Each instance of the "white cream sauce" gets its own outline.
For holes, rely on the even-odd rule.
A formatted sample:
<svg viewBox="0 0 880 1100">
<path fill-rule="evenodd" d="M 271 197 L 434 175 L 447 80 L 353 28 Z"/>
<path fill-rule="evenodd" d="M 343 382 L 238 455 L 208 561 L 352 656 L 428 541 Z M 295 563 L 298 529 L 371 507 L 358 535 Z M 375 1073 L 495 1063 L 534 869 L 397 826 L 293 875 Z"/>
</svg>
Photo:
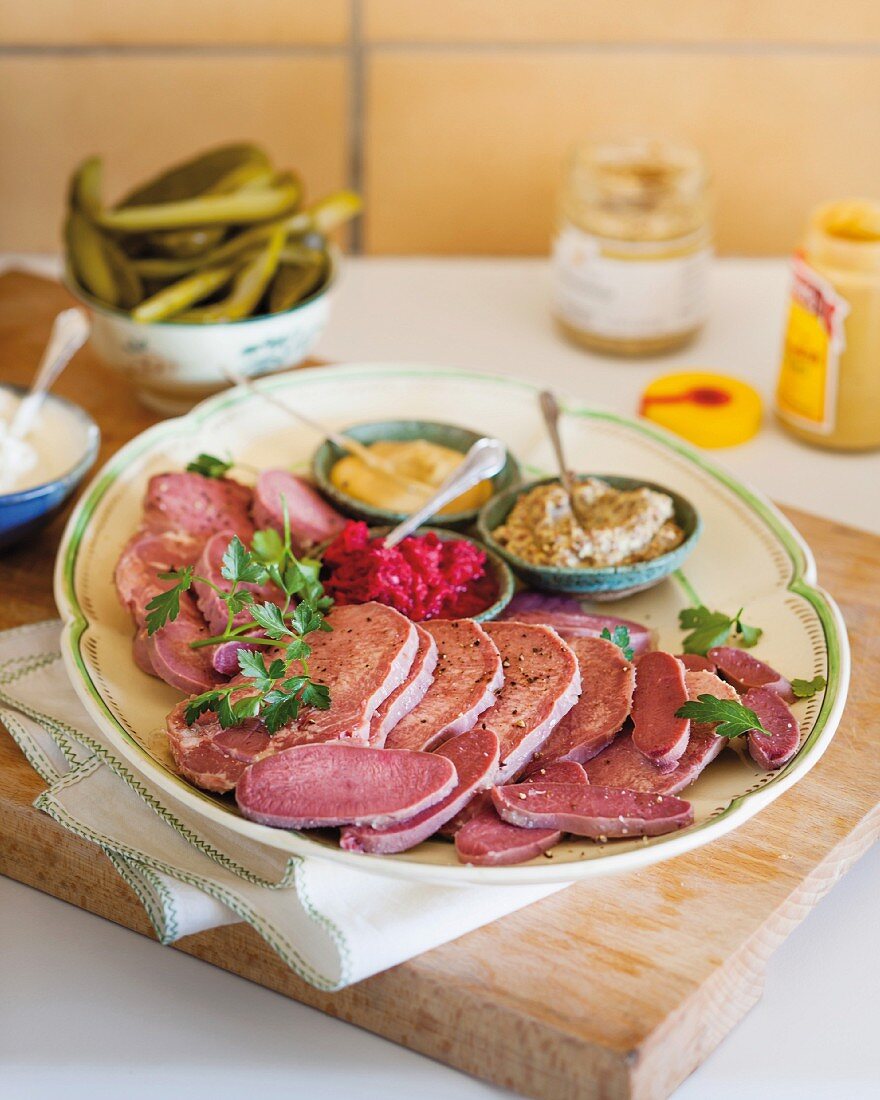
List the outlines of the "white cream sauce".
<svg viewBox="0 0 880 1100">
<path fill-rule="evenodd" d="M 73 468 L 86 451 L 88 440 L 87 426 L 64 404 L 48 396 L 37 414 L 36 418 L 24 439 L 16 439 L 9 434 L 9 429 L 21 400 L 18 395 L 0 386 L 0 494 L 22 491 L 54 480 Z"/>
</svg>

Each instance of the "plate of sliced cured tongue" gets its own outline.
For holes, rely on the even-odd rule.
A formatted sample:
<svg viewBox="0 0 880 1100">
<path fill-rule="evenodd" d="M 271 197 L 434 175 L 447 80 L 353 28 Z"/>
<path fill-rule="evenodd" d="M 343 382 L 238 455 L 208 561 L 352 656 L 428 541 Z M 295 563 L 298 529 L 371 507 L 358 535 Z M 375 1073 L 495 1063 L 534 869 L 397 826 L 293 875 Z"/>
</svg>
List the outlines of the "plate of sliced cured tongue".
<svg viewBox="0 0 880 1100">
<path fill-rule="evenodd" d="M 287 853 L 314 856 L 375 873 L 446 884 L 562 882 L 644 866 L 713 841 L 763 809 L 814 766 L 832 738 L 844 706 L 850 670 L 846 631 L 834 602 L 818 585 L 810 548 L 771 503 L 680 441 L 650 425 L 563 399 L 560 425 L 572 467 L 668 487 L 699 515 L 699 541 L 670 577 L 610 604 L 525 589 L 503 592 L 508 569 L 467 532 L 418 533 L 391 552 L 376 534 L 342 516 L 309 479 L 310 461 L 322 438 L 293 429 L 283 407 L 245 389 L 233 389 L 139 435 L 113 457 L 86 490 L 68 524 L 56 564 L 56 598 L 65 624 L 62 649 L 75 688 L 125 765 L 208 820 Z M 501 439 L 530 478 L 553 472 L 553 457 L 536 403 L 537 386 L 501 377 L 398 364 L 365 364 L 303 370 L 261 381 L 262 389 L 339 432 L 356 421 L 449 422 Z M 477 596 L 492 607 L 481 618 Z"/>
</svg>

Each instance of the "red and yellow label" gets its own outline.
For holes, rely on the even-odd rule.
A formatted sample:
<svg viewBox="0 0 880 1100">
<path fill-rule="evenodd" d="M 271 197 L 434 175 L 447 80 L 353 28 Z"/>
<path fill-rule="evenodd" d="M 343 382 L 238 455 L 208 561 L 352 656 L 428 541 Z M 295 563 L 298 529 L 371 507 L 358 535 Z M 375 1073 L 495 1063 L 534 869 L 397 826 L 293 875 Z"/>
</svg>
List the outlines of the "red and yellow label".
<svg viewBox="0 0 880 1100">
<path fill-rule="evenodd" d="M 848 304 L 825 279 L 806 263 L 802 255 L 796 254 L 793 263 L 793 278 L 788 318 L 776 398 L 778 410 L 783 417 L 801 426 L 820 432 L 830 432 L 834 426 L 839 357 L 845 346 L 843 321 L 849 311 Z"/>
</svg>

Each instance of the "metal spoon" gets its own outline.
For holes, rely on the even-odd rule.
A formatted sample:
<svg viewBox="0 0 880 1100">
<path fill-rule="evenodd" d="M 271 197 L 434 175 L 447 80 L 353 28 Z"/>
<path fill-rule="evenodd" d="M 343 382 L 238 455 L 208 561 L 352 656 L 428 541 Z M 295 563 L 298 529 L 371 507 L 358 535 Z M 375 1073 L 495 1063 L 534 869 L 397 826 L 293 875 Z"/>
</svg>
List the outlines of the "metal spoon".
<svg viewBox="0 0 880 1100">
<path fill-rule="evenodd" d="M 449 502 L 481 481 L 497 474 L 504 466 L 507 456 L 506 447 L 499 439 L 484 436 L 473 444 L 462 462 L 446 479 L 423 507 L 394 528 L 384 539 L 385 547 L 393 547 Z"/>
<path fill-rule="evenodd" d="M 544 421 L 552 444 L 559 469 L 561 483 L 569 499 L 570 506 L 573 514 L 578 523 L 583 524 L 575 494 L 576 483 L 566 462 L 559 431 L 559 422 L 560 410 L 554 394 L 550 391 L 542 391 L 539 395 L 539 402 Z"/>
<path fill-rule="evenodd" d="M 85 343 L 90 331 L 90 321 L 85 312 L 75 307 L 58 313 L 54 322 L 49 339 L 30 390 L 19 405 L 8 432 L 14 438 L 23 439 L 31 429 L 47 393 L 77 350 Z"/>
<path fill-rule="evenodd" d="M 270 395 L 257 386 L 254 381 L 237 372 L 234 368 L 227 366 L 224 371 L 228 379 L 233 383 L 241 386 L 260 397 L 273 406 L 281 408 L 294 419 L 326 437 L 342 451 L 356 455 L 369 467 L 377 470 L 407 490 L 433 491 L 435 487 L 429 483 L 406 477 L 397 472 L 391 465 L 371 452 L 368 448 L 355 439 L 338 432 L 304 414 L 275 393 Z"/>
</svg>

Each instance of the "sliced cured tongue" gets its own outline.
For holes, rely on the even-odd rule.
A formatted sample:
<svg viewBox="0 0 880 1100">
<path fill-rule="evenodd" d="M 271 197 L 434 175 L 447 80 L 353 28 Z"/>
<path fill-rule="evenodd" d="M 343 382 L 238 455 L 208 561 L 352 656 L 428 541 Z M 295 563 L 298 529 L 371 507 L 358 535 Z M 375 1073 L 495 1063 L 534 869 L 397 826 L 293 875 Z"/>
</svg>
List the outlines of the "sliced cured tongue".
<svg viewBox="0 0 880 1100">
<path fill-rule="evenodd" d="M 500 816 L 508 823 L 526 828 L 552 828 L 595 839 L 661 835 L 684 827 L 694 822 L 691 804 L 672 796 L 648 794 L 614 788 L 575 784 L 530 784 L 526 783 L 494 788 L 492 792 L 493 803 Z"/>
<path fill-rule="evenodd" d="M 708 658 L 698 654 L 684 653 L 686 654 L 678 654 L 677 658 L 688 671 L 702 671 L 715 673 L 717 668 L 715 662 Z"/>
<path fill-rule="evenodd" d="M 186 726 L 185 715 L 186 701 L 182 701 L 166 718 L 166 728 L 171 752 L 177 769 L 182 776 L 203 789 L 223 794 L 233 789 L 245 771 L 247 763 L 231 755 L 214 742 L 201 725 Z"/>
<path fill-rule="evenodd" d="M 457 775 L 451 759 L 435 754 L 380 749 L 338 744 L 300 745 L 265 758 L 250 766 L 238 782 L 235 798 L 242 813 L 251 820 L 276 827 L 304 829 L 356 824 L 380 827 L 411 818 L 444 799 L 456 785 Z"/>
<path fill-rule="evenodd" d="M 579 764 L 567 761 L 550 763 L 536 770 L 525 782 L 588 782 L 584 768 Z M 440 835 L 452 837 L 471 820 L 488 806 L 492 814 L 496 816 L 492 807 L 489 790 L 476 793 L 465 806 L 438 829 Z"/>
<path fill-rule="evenodd" d="M 688 699 L 684 668 L 673 655 L 658 651 L 645 653 L 638 661 L 636 686 L 632 703 L 633 743 L 654 765 L 671 769 L 687 749 L 690 727 L 689 719 L 676 717 L 676 712 Z"/>
<path fill-rule="evenodd" d="M 553 629 L 546 626 L 505 621 L 485 623 L 485 629 L 500 652 L 504 671 L 504 684 L 489 712 L 481 720 L 498 734 L 502 746 L 498 782 L 508 782 L 516 778 L 532 757 L 543 745 L 554 728 L 576 703 L 580 690 L 580 672 L 575 654 Z"/>
<path fill-rule="evenodd" d="M 777 692 L 767 687 L 750 689 L 742 698 L 742 703 L 757 714 L 762 724 L 770 733 L 770 737 L 751 730 L 748 735 L 748 746 L 751 757 L 763 770 L 772 770 L 782 767 L 796 754 L 799 745 L 800 733 L 797 721 L 786 703 Z"/>
<path fill-rule="evenodd" d="M 236 532 L 229 529 L 212 535 L 205 544 L 196 567 L 196 573 L 210 583 L 195 581 L 193 585 L 199 607 L 214 635 L 220 633 L 226 628 L 228 620 L 227 605 L 215 589 L 228 592 L 233 584 L 222 576 L 223 557 Z M 258 603 L 283 603 L 283 594 L 276 585 L 269 583 L 264 585 L 242 584 L 238 588 L 251 592 Z M 233 617 L 233 625 L 240 625 L 250 619 L 248 608 L 244 608 Z"/>
<path fill-rule="evenodd" d="M 565 638 L 580 636 L 599 637 L 606 628 L 612 635 L 617 626 L 627 627 L 631 645 L 636 656 L 650 649 L 653 643 L 653 635 L 649 628 L 637 622 L 608 615 L 598 615 L 585 611 L 575 598 L 560 596 L 548 596 L 533 592 L 522 592 L 514 596 L 501 615 L 501 619 L 546 625 L 552 627 Z"/>
<path fill-rule="evenodd" d="M 211 646 L 193 649 L 191 643 L 209 638 L 210 633 L 191 593 L 185 592 L 180 595 L 180 609 L 176 620 L 168 622 L 159 630 L 143 639 L 143 654 L 156 675 L 170 685 L 189 695 L 199 694 L 225 682 L 225 678 L 213 668 Z"/>
<path fill-rule="evenodd" d="M 715 759 L 725 745 L 725 739 L 715 735 L 713 726 L 692 722 L 687 748 L 671 770 L 659 770 L 635 747 L 631 734 L 621 736 L 584 766 L 591 783 L 657 794 L 675 794 L 694 782 L 708 764 Z M 689 699 L 696 699 L 702 694 L 709 694 L 718 698 L 736 701 L 737 697 L 733 688 L 712 674 L 704 671 L 687 671 L 685 677 Z"/>
<path fill-rule="evenodd" d="M 419 704 L 390 730 L 385 741 L 386 747 L 425 750 L 436 746 L 450 737 L 473 728 L 479 717 L 493 703 L 504 678 L 501 659 L 498 650 L 484 629 L 473 620 L 436 620 L 426 621 L 422 626 L 436 641 L 438 657 L 431 684 Z"/>
<path fill-rule="evenodd" d="M 240 671 L 240 666 L 238 656 L 242 650 L 255 651 L 266 648 L 259 645 L 234 641 L 217 644 L 212 650 L 212 665 L 217 672 L 224 676 L 230 677 L 238 675 Z"/>
<path fill-rule="evenodd" d="M 414 816 L 381 829 L 363 825 L 350 826 L 343 830 L 340 840 L 342 849 L 379 854 L 392 854 L 410 849 L 432 835 L 467 803 L 476 792 L 490 784 L 498 765 L 499 745 L 498 738 L 492 731 L 476 728 L 448 740 L 436 750 L 435 755 L 445 757 L 451 761 L 457 774 L 457 783 L 445 798 Z"/>
<path fill-rule="evenodd" d="M 489 792 L 483 792 L 470 802 L 474 808 L 468 819 L 454 833 L 457 858 L 463 863 L 484 866 L 512 865 L 534 858 L 551 848 L 562 839 L 562 831 L 555 829 L 522 828 L 508 823 L 498 816 Z M 581 784 L 588 782 L 584 769 L 578 764 L 571 762 L 547 764 L 531 782 Z"/>
<path fill-rule="evenodd" d="M 407 679 L 379 706 L 371 721 L 369 740 L 371 745 L 378 748 L 384 747 L 389 732 L 422 701 L 433 681 L 438 658 L 437 644 L 433 636 L 419 624 L 415 624 L 418 637 L 418 649 Z"/>
<path fill-rule="evenodd" d="M 606 640 L 585 636 L 571 638 L 568 642 L 578 661 L 581 679 L 581 694 L 575 705 L 562 719 L 536 754 L 528 769 L 529 774 L 536 773 L 546 761 L 571 760 L 582 763 L 592 758 L 614 739 L 629 715 L 635 686 L 635 671 L 618 646 Z"/>
<path fill-rule="evenodd" d="M 307 480 L 280 469 L 261 471 L 254 491 L 253 518 L 258 529 L 272 528 L 283 534 L 284 528 L 284 510 L 282 501 L 286 501 L 293 547 L 300 555 L 318 544 L 333 538 L 345 527 L 346 519 L 326 502 Z"/>
<path fill-rule="evenodd" d="M 125 609 L 142 625 L 145 605 L 154 594 L 171 583 L 158 581 L 158 575 L 193 564 L 198 559 L 203 542 L 184 533 L 140 530 L 129 541 L 123 550 L 116 567 L 114 577 L 118 598 Z"/>
<path fill-rule="evenodd" d="M 196 473 L 182 471 L 156 475 L 150 479 L 144 501 L 144 522 L 153 530 L 182 532 L 202 540 L 219 531 L 232 530 L 249 546 L 253 533 L 253 526 L 250 516 L 252 493 L 249 488 L 230 478 L 208 478 Z"/>
<path fill-rule="evenodd" d="M 308 663 L 311 677 L 328 686 L 332 703 L 328 711 L 304 710 L 297 719 L 271 737 L 258 719 L 224 732 L 215 713 L 205 712 L 188 728 L 184 722 L 185 701 L 168 716 L 167 729 L 172 752 L 181 772 L 194 783 L 212 790 L 230 790 L 236 783 L 246 762 L 302 743 L 341 740 L 367 743 L 370 721 L 377 706 L 406 678 L 418 644 L 415 626 L 391 608 L 374 603 L 334 608 L 327 618 L 333 630 L 309 635 L 313 651 Z M 248 737 L 243 740 L 237 732 L 244 727 Z"/>
<path fill-rule="evenodd" d="M 368 742 L 371 718 L 379 706 L 407 677 L 418 650 L 418 635 L 414 624 L 393 609 L 376 603 L 335 607 L 326 618 L 332 631 L 312 634 L 308 639 L 312 649 L 308 664 L 311 679 L 327 685 L 331 695 L 331 707 L 324 711 L 308 708 L 273 737 L 276 751 L 307 742 L 337 740 Z"/>
<path fill-rule="evenodd" d="M 711 648 L 708 652 L 708 656 L 716 665 L 724 677 L 732 683 L 740 693 L 746 692 L 753 688 L 763 688 L 774 692 L 786 702 L 793 702 L 795 698 L 790 681 L 770 666 L 742 649 L 724 646 Z"/>
</svg>

